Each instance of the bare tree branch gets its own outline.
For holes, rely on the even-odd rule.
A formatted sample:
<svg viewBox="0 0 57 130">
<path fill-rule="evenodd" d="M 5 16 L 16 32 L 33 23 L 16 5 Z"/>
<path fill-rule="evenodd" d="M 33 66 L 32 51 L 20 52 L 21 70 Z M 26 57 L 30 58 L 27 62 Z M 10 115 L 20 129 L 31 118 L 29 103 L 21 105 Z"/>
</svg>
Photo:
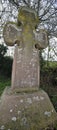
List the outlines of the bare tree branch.
<svg viewBox="0 0 57 130">
<path fill-rule="evenodd" d="M 38 10 L 37 13 L 39 17 L 39 15 L 40 5 L 40 1 L 42 0 L 38 0 L 37 4 L 38 6 Z"/>
<path fill-rule="evenodd" d="M 29 7 L 29 2 L 30 4 L 29 0 L 28 2 L 25 0 L 22 1 Z"/>
<path fill-rule="evenodd" d="M 51 8 L 51 5 L 53 5 L 53 1 L 54 0 L 50 1 L 49 5 L 47 4 L 44 11 L 43 15 L 40 16 L 42 20 L 43 16 L 44 16 L 48 13 Z"/>
<path fill-rule="evenodd" d="M 13 0 L 9 0 L 9 2 L 13 4 L 13 5 L 17 7 L 18 10 L 19 6 L 18 2 L 16 2 Z"/>
</svg>

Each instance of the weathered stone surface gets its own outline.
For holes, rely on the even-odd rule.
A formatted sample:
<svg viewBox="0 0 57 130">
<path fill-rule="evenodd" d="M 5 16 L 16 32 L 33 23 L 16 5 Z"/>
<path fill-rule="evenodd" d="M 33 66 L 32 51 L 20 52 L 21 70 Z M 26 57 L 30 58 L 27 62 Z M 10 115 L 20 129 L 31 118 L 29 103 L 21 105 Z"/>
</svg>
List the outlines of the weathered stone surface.
<svg viewBox="0 0 57 130">
<path fill-rule="evenodd" d="M 40 79 L 39 81 L 40 74 L 39 76 L 40 69 L 38 68 L 40 68 L 39 63 L 39 51 L 35 49 L 33 50 L 32 51 L 30 57 L 29 57 L 25 55 L 25 51 L 21 48 L 18 48 L 18 46 L 15 47 L 15 52 L 13 65 L 12 78 L 12 88 L 15 89 L 16 88 L 17 89 L 21 87 L 38 87 L 39 89 L 39 83 Z"/>
<path fill-rule="evenodd" d="M 19 27 L 18 29 L 18 25 L 17 27 L 16 23 L 11 22 L 7 22 L 4 28 L 3 32 L 4 40 L 7 45 L 12 46 L 17 43 L 15 42 L 18 42 L 19 45 L 21 40 L 22 39 L 21 34 L 22 29 Z"/>
<path fill-rule="evenodd" d="M 49 98 L 47 94 L 42 90 L 41 90 L 34 92 L 31 93 L 27 92 L 28 93 L 23 92 L 18 94 L 16 93 L 12 93 L 12 95 L 10 90 L 6 90 L 3 94 L 1 99 L 0 106 L 0 130 L 3 125 L 5 129 L 6 130 L 10 129 L 11 130 L 16 130 L 14 129 L 19 130 L 19 129 L 22 130 L 36 130 L 34 129 L 38 130 L 45 129 L 49 126 L 53 126 L 54 128 L 57 118 L 57 114 L 54 109 L 52 104 L 51 103 Z"/>
<path fill-rule="evenodd" d="M 40 31 L 36 31 L 35 27 L 38 23 L 39 25 L 39 17 L 38 17 L 36 12 L 34 10 L 30 9 L 27 7 L 23 7 L 21 8 L 20 9 L 18 14 L 17 23 L 11 22 L 6 23 L 5 27 L 4 28 L 3 34 L 4 38 L 5 41 L 8 46 L 13 46 L 11 45 L 17 44 L 25 50 L 25 54 L 30 54 L 34 46 L 35 48 L 37 44 L 38 51 L 40 49 L 46 48 L 48 44 L 47 34 L 45 30 L 43 29 L 38 30 Z M 18 24 L 21 23 L 21 26 Z"/>
<path fill-rule="evenodd" d="M 4 28 L 4 39 L 7 45 L 11 46 L 12 45 L 16 44 L 20 47 L 15 47 L 15 53 L 13 65 L 12 78 L 12 86 L 13 90 L 15 88 L 17 89 L 21 87 L 38 87 L 39 89 L 40 77 L 39 56 L 39 49 L 45 48 L 47 45 L 47 35 L 45 31 L 46 30 L 41 30 L 37 32 L 36 33 L 35 27 L 39 22 L 39 18 L 34 10 L 30 9 L 26 7 L 24 7 L 19 10 L 19 11 L 17 24 L 11 22 L 7 23 Z M 19 22 L 21 22 L 22 26 L 16 26 L 19 25 Z"/>
</svg>

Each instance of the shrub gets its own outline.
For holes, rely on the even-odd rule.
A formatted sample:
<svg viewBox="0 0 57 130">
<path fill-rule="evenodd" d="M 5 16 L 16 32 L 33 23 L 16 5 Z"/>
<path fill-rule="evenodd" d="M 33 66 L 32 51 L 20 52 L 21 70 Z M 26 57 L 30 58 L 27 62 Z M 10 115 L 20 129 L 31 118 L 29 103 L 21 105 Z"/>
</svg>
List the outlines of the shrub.
<svg viewBox="0 0 57 130">
<path fill-rule="evenodd" d="M 6 76 L 7 77 L 11 77 L 12 65 L 13 59 L 12 58 L 7 56 L 8 57 L 4 57 L 3 63 L 3 67 L 1 68 L 2 70 L 2 74 Z"/>
</svg>

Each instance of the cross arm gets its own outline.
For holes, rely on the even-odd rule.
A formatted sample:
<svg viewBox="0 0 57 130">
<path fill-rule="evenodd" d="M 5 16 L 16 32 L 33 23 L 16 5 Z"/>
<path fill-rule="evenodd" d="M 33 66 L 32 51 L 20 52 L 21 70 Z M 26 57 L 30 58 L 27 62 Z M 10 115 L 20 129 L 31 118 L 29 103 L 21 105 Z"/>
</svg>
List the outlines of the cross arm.
<svg viewBox="0 0 57 130">
<path fill-rule="evenodd" d="M 9 46 L 13 46 L 16 42 L 18 45 L 21 39 L 21 37 L 22 29 L 18 27 L 16 23 L 12 22 L 8 22 L 8 24 L 7 22 L 4 28 L 3 33 L 5 43 Z"/>
<path fill-rule="evenodd" d="M 40 50 L 46 48 L 48 45 L 48 41 L 47 32 L 43 29 L 38 30 L 40 31 L 34 31 L 35 39 L 35 47 L 39 49 Z"/>
</svg>

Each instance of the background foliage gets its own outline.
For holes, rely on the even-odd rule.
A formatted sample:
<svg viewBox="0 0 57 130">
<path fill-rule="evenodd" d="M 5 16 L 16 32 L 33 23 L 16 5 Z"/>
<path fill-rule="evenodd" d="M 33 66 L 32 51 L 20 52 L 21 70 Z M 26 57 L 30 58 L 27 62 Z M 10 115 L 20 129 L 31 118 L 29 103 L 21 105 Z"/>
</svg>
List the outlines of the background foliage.
<svg viewBox="0 0 57 130">
<path fill-rule="evenodd" d="M 5 55 L 7 52 L 7 48 L 8 50 L 7 46 L 5 46 L 2 44 L 0 44 L 0 75 L 7 76 L 5 77 L 10 77 L 11 76 L 12 64 L 13 59 L 10 57 Z"/>
</svg>

